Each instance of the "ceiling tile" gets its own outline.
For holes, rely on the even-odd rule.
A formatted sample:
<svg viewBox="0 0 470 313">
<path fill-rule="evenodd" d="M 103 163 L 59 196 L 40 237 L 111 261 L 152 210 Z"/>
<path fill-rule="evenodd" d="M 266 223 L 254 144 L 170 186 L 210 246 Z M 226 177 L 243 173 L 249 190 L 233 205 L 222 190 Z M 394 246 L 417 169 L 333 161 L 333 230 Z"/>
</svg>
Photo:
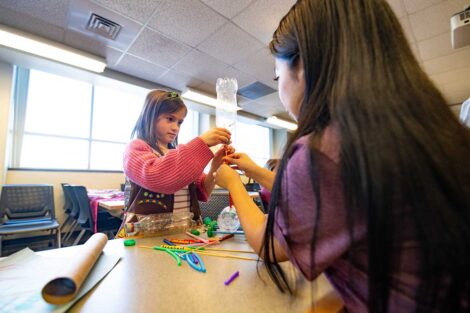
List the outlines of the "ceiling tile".
<svg viewBox="0 0 470 313">
<path fill-rule="evenodd" d="M 178 72 L 186 74 L 204 81 L 205 82 L 213 85 L 215 91 L 215 86 L 217 78 L 224 76 L 224 69 L 227 68 L 227 64 L 220 61 L 206 54 L 196 50 L 193 50 L 172 68 Z"/>
<path fill-rule="evenodd" d="M 257 51 L 234 65 L 234 68 L 241 70 L 243 72 L 253 75 L 256 79 L 261 81 L 271 87 L 277 89 L 277 83 L 273 81 L 274 75 L 274 59 L 267 48 L 264 48 Z"/>
<path fill-rule="evenodd" d="M 23 31 L 29 33 L 51 40 L 58 42 L 62 42 L 64 37 L 65 32 L 63 28 L 47 22 L 38 18 L 29 16 L 23 13 L 5 8 L 1 8 L 3 3 L 0 3 L 0 23 Z M 27 19 L 27 23 L 23 22 Z"/>
<path fill-rule="evenodd" d="M 467 67 L 464 67 L 449 71 L 436 74 L 430 76 L 430 77 L 436 85 L 443 85 L 451 83 L 456 83 L 462 81 L 470 81 L 470 66 L 465 66 Z M 469 97 L 470 95 L 470 89 L 469 91 Z"/>
<path fill-rule="evenodd" d="M 420 51 L 421 58 L 425 61 L 434 58 L 451 54 L 457 51 L 452 48 L 451 42 L 451 38 L 450 33 L 443 33 L 443 34 L 433 37 L 429 39 L 418 42 L 418 47 Z M 463 51 L 470 48 L 468 47 L 459 49 L 459 51 Z"/>
<path fill-rule="evenodd" d="M 242 12 L 232 20 L 233 22 L 265 44 L 268 44 L 272 38 L 272 35 L 278 26 L 280 20 L 289 10 L 296 1 L 292 0 L 256 0 Z"/>
<path fill-rule="evenodd" d="M 227 23 L 214 34 L 198 46 L 198 49 L 228 64 L 232 64 L 263 47 L 263 45 L 255 39 L 232 23 Z"/>
<path fill-rule="evenodd" d="M 129 50 L 130 53 L 162 66 L 171 67 L 190 51 L 190 48 L 166 37 L 150 29 L 146 28 L 139 36 Z"/>
<path fill-rule="evenodd" d="M 149 22 L 148 26 L 153 28 L 170 37 L 178 40 L 194 47 L 196 46 L 222 26 L 227 20 L 223 17 L 199 1 L 195 0 L 176 1 L 172 0 L 164 0 L 158 9 L 156 13 Z"/>
<path fill-rule="evenodd" d="M 246 104 L 252 101 L 252 100 L 249 99 L 239 95 L 237 95 L 237 104 L 242 107 Z"/>
<path fill-rule="evenodd" d="M 146 61 L 131 55 L 126 54 L 120 62 L 115 66 L 111 67 L 112 69 L 128 74 L 150 81 L 157 83 L 160 76 L 167 71 L 167 68 L 162 67 Z"/>
<path fill-rule="evenodd" d="M 159 83 L 172 88 L 178 90 L 182 92 L 188 87 L 192 88 L 197 89 L 197 86 L 201 85 L 202 81 L 193 77 L 183 74 L 177 72 L 173 70 L 169 70 L 158 79 Z"/>
<path fill-rule="evenodd" d="M 72 47 L 80 50 L 87 51 L 95 55 L 100 56 L 105 56 L 106 47 L 104 43 L 89 37 L 85 36 L 81 33 L 70 30 L 66 32 L 64 42 L 68 45 Z"/>
<path fill-rule="evenodd" d="M 405 7 L 402 0 L 387 0 L 397 17 L 400 18 L 406 15 L 406 12 Z"/>
<path fill-rule="evenodd" d="M 132 20 L 99 5 L 92 3 L 87 0 L 72 0 L 70 6 L 70 12 L 67 25 L 69 29 L 78 32 L 87 37 L 91 40 L 96 42 L 100 42 L 105 45 L 123 51 L 127 50 L 141 29 L 143 25 Z M 107 38 L 87 29 L 88 22 L 92 14 L 96 14 L 101 16 L 120 25 L 121 28 L 115 39 Z"/>
<path fill-rule="evenodd" d="M 215 82 L 212 84 L 205 82 L 203 83 L 197 87 L 197 90 L 201 92 L 211 96 L 216 97 L 216 87 Z"/>
<path fill-rule="evenodd" d="M 235 1 L 231 0 L 202 0 L 203 2 L 226 17 L 230 19 L 232 18 L 240 12 L 250 4 L 253 0 L 239 0 Z"/>
<path fill-rule="evenodd" d="M 465 4 L 468 4 L 468 0 L 451 0 L 449 1 L 445 1 L 409 15 L 411 26 L 414 34 L 417 41 L 421 41 L 446 32 L 450 32 L 450 19 L 453 14 L 463 10 Z"/>
<path fill-rule="evenodd" d="M 245 73 L 233 67 L 229 66 L 230 67 L 225 68 L 223 72 L 224 77 L 236 78 L 237 80 L 238 85 L 238 89 L 240 89 L 256 81 L 256 78 L 251 75 Z"/>
<path fill-rule="evenodd" d="M 405 16 L 399 19 L 399 20 L 404 32 L 407 39 L 409 43 L 415 43 L 416 41 L 412 30 L 411 27 L 408 16 Z"/>
<path fill-rule="evenodd" d="M 256 104 L 257 103 L 269 109 L 270 114 L 273 115 L 279 113 L 285 112 L 286 111 L 281 101 L 280 100 L 278 92 L 271 94 L 263 97 L 256 100 Z"/>
<path fill-rule="evenodd" d="M 412 43 L 411 42 L 410 47 L 415 57 L 418 61 L 418 62 L 422 62 L 422 57 L 421 59 L 420 53 L 418 47 L 416 43 Z"/>
<path fill-rule="evenodd" d="M 450 84 L 447 84 L 439 87 L 445 98 L 448 104 L 459 104 L 463 102 L 470 97 L 470 80 L 465 80 L 467 81 L 462 81 Z"/>
<path fill-rule="evenodd" d="M 50 24 L 62 27 L 66 25 L 67 16 L 69 4 L 70 0 L 24 0 L 20 1 L 16 0 L 0 0 L 0 7 L 7 8 L 17 12 L 23 13 L 30 16 L 46 21 Z M 25 20 L 27 24 L 30 20 Z"/>
<path fill-rule="evenodd" d="M 433 5 L 438 4 L 448 0 L 403 0 L 406 11 L 411 14 L 424 9 Z"/>
<path fill-rule="evenodd" d="M 266 118 L 276 114 L 276 110 L 271 107 L 265 107 L 261 106 L 256 102 L 252 101 L 242 106 L 244 111 Z"/>
<path fill-rule="evenodd" d="M 465 67 L 470 66 L 470 49 L 465 49 L 463 50 L 458 50 L 452 54 L 441 57 L 436 58 L 423 62 L 423 66 L 428 75 L 433 75 L 439 73 L 461 68 L 461 67 Z"/>
<path fill-rule="evenodd" d="M 117 12 L 133 19 L 141 23 L 145 23 L 159 5 L 161 1 L 159 0 L 134 0 L 130 1 L 128 0 L 91 0 L 97 3 L 104 7 L 108 8 Z"/>
<path fill-rule="evenodd" d="M 106 62 L 108 67 L 114 67 L 122 55 L 124 53 L 120 51 L 112 48 L 107 47 L 105 57 L 106 58 Z"/>
</svg>

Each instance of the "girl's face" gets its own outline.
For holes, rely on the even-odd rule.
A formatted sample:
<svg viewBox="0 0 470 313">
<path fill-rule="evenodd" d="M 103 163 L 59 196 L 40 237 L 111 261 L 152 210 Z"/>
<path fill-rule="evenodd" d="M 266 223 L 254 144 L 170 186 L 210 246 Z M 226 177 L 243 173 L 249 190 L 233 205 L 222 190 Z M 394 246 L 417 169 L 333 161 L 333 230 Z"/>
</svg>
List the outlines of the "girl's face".
<svg viewBox="0 0 470 313">
<path fill-rule="evenodd" d="M 174 142 L 179 132 L 181 124 L 182 124 L 186 115 L 186 109 L 180 109 L 179 111 L 172 113 L 164 113 L 159 115 L 155 121 L 155 129 L 157 141 L 157 145 L 160 145 L 166 147 L 170 144 Z"/>
<path fill-rule="evenodd" d="M 276 78 L 278 81 L 278 90 L 280 99 L 284 107 L 295 120 L 297 120 L 299 113 L 301 104 L 303 100 L 305 88 L 305 80 L 302 60 L 300 61 L 292 68 L 290 68 L 288 62 L 284 60 L 276 58 L 275 61 L 275 68 Z"/>
</svg>

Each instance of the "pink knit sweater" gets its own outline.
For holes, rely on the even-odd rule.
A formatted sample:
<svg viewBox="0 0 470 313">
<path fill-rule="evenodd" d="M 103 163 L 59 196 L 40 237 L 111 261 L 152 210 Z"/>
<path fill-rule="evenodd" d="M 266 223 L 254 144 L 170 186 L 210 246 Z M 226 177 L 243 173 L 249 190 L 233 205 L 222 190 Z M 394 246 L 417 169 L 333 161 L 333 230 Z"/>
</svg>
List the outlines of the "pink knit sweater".
<svg viewBox="0 0 470 313">
<path fill-rule="evenodd" d="M 124 172 L 130 180 L 143 187 L 151 191 L 169 194 L 173 194 L 193 182 L 196 182 L 198 193 L 198 199 L 202 201 L 207 201 L 208 197 L 204 184 L 205 175 L 203 171 L 208 162 L 213 158 L 213 154 L 209 148 L 201 138 L 197 137 L 186 144 L 179 145 L 177 149 L 173 149 L 169 151 L 163 157 L 158 157 L 150 146 L 142 140 L 138 139 L 133 140 L 126 146 L 123 164 Z"/>
</svg>

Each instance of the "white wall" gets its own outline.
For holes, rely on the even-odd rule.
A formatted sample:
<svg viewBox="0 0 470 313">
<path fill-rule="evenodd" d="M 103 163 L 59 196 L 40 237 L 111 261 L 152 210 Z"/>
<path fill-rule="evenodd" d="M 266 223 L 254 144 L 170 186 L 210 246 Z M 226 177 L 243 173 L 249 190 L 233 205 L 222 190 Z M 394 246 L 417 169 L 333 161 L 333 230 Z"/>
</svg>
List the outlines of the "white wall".
<svg viewBox="0 0 470 313">
<path fill-rule="evenodd" d="M 5 183 L 6 179 L 7 168 L 8 154 L 8 149 L 9 125 L 11 109 L 12 88 L 13 70 L 13 66 L 9 64 L 0 61 L 0 185 Z"/>
</svg>

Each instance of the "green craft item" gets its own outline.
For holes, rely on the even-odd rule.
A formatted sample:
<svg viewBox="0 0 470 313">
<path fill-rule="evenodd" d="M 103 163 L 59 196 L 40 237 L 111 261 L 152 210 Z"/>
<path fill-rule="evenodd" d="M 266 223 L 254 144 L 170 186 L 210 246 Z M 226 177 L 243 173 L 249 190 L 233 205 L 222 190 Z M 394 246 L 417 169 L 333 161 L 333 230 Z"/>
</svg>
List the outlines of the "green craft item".
<svg viewBox="0 0 470 313">
<path fill-rule="evenodd" d="M 124 246 L 134 246 L 136 243 L 137 242 L 133 239 L 126 239 L 128 240 L 124 240 Z"/>
</svg>

